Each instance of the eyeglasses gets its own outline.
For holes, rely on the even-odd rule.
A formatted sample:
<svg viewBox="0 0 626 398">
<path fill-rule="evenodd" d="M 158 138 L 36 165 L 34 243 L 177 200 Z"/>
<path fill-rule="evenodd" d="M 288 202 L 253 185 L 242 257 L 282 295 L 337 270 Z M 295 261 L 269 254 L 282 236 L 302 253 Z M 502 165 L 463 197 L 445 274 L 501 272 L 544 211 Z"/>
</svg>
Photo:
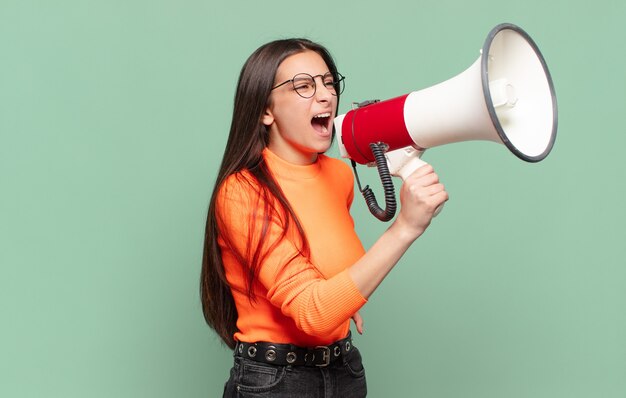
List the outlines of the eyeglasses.
<svg viewBox="0 0 626 398">
<path fill-rule="evenodd" d="M 324 73 L 326 74 L 313 76 L 306 73 L 301 73 L 297 74 L 291 79 L 277 85 L 272 88 L 273 90 L 282 86 L 288 83 L 292 83 L 294 89 L 298 95 L 304 98 L 310 98 L 314 96 L 316 92 L 316 83 L 315 78 L 320 77 L 325 87 L 332 95 L 336 96 L 342 93 L 345 85 L 344 81 L 345 77 L 339 73 L 336 73 L 336 76 L 330 72 Z"/>
</svg>

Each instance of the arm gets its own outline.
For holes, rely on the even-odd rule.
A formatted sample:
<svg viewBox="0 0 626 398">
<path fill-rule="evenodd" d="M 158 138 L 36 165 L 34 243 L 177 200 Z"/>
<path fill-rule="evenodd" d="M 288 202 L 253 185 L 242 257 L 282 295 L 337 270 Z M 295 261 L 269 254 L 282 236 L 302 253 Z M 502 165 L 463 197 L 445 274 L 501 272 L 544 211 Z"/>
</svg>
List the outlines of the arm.
<svg viewBox="0 0 626 398">
<path fill-rule="evenodd" d="M 391 226 L 374 244 L 359 261 L 349 269 L 349 274 L 362 295 L 367 298 L 372 294 L 410 246 L 428 227 L 437 208 L 448 199 L 448 195 L 435 172 L 429 164 L 418 169 L 405 180 L 400 192 L 401 210 L 397 218 Z"/>
<path fill-rule="evenodd" d="M 363 257 L 349 268 L 329 279 L 325 279 L 303 254 L 298 249 L 297 241 L 290 233 L 283 239 L 277 238 L 284 224 L 278 219 L 274 219 L 269 230 L 261 234 L 259 230 L 249 228 L 249 222 L 259 216 L 259 198 L 235 180 L 231 179 L 230 189 L 223 190 L 218 203 L 222 231 L 235 238 L 232 243 L 245 258 L 246 249 L 260 245 L 270 250 L 271 254 L 265 258 L 257 276 L 259 283 L 266 289 L 266 298 L 284 314 L 294 320 L 298 328 L 308 334 L 319 335 L 330 333 L 355 314 L 382 281 L 415 239 L 420 236 L 429 224 L 435 209 L 448 197 L 430 166 L 419 169 L 405 181 L 400 196 L 402 208 L 395 222 Z"/>
</svg>

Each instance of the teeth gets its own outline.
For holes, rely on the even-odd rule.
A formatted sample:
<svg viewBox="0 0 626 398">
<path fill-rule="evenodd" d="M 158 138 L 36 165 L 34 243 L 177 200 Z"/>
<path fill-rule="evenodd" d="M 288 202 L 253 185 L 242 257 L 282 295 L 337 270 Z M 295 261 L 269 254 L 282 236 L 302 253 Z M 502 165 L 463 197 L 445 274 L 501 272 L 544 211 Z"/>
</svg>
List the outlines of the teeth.
<svg viewBox="0 0 626 398">
<path fill-rule="evenodd" d="M 330 117 L 331 114 L 329 113 L 325 113 L 321 114 L 314 116 L 314 118 L 323 118 Z"/>
</svg>

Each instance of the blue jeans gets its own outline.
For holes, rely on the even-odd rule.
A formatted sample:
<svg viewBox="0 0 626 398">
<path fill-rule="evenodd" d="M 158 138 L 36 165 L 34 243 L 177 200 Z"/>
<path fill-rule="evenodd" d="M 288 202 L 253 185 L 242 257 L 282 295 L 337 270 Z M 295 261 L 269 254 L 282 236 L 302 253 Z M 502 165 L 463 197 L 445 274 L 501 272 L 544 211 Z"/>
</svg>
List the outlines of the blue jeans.
<svg viewBox="0 0 626 398">
<path fill-rule="evenodd" d="M 326 367 L 280 366 L 258 362 L 245 358 L 235 357 L 233 367 L 230 372 L 230 377 L 224 388 L 224 398 L 295 398 L 361 398 L 366 396 L 367 392 L 365 373 L 360 353 L 357 348 L 353 346 L 349 353 Z"/>
</svg>

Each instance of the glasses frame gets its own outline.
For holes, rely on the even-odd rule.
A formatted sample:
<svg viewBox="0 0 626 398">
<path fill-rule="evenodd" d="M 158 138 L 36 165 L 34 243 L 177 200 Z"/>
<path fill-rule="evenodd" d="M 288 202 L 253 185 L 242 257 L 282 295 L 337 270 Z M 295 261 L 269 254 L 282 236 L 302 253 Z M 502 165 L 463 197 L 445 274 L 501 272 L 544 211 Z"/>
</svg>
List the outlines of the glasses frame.
<svg viewBox="0 0 626 398">
<path fill-rule="evenodd" d="M 334 74 L 330 72 L 313 76 L 307 73 L 300 73 L 296 74 L 293 78 L 285 81 L 271 88 L 272 91 L 289 83 L 292 83 L 293 88 L 296 93 L 301 97 L 306 99 L 311 98 L 316 94 L 317 86 L 316 78 L 319 77 L 321 78 L 323 83 L 325 77 L 329 75 L 336 79 L 332 86 L 335 86 L 335 93 L 330 92 L 333 96 L 337 96 L 341 95 L 345 87 L 344 76 L 338 72 Z M 294 82 L 298 76 L 300 76 L 303 75 L 310 77 L 313 82 L 313 93 L 309 96 L 305 96 L 300 93 L 295 86 Z"/>
</svg>

